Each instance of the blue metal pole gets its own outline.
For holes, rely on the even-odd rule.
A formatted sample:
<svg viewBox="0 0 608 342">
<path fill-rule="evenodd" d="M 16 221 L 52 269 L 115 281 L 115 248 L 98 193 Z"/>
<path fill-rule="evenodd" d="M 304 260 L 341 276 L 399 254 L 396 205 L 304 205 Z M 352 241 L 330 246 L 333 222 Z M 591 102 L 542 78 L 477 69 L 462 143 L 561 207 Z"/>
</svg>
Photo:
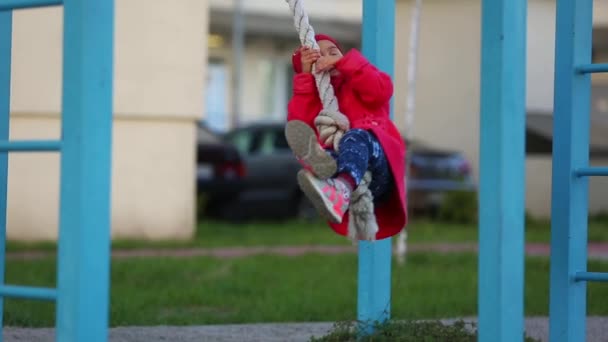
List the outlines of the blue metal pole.
<svg viewBox="0 0 608 342">
<path fill-rule="evenodd" d="M 586 282 L 576 282 L 575 277 L 576 273 L 586 271 L 587 255 L 588 177 L 575 177 L 575 170 L 588 167 L 589 162 L 590 101 L 591 83 L 590 75 L 577 72 L 577 66 L 591 64 L 592 32 L 592 0 L 557 0 L 555 63 L 553 159 L 551 263 L 550 278 L 550 340 L 554 342 L 571 341 L 585 341 L 586 295 Z"/>
<path fill-rule="evenodd" d="M 603 63 L 605 64 L 592 64 L 582 65 L 577 67 L 577 71 L 580 73 L 608 73 L 608 63 Z"/>
<path fill-rule="evenodd" d="M 114 0 L 64 0 L 63 104 L 60 227 L 58 252 L 57 341 L 76 341 L 99 342 L 108 340 L 110 248 L 110 197 L 112 110 Z"/>
<path fill-rule="evenodd" d="M 391 239 L 387 238 L 376 242 L 370 242 L 360 241 L 359 246 L 358 301 L 358 321 L 364 324 L 364 334 L 372 331 L 372 324 L 376 322 L 384 322 L 390 318 L 391 287 Z M 363 52 L 369 60 L 382 70 L 391 75 L 394 73 L 395 0 L 363 0 Z"/>
<path fill-rule="evenodd" d="M 522 341 L 524 334 L 524 207 L 525 199 L 525 130 L 526 108 L 526 30 L 527 0 L 482 0 L 481 96 L 480 143 L 479 242 L 479 290 L 478 294 L 479 342 L 507 342 Z"/>
<path fill-rule="evenodd" d="M 62 0 L 3 0 L 0 4 L 0 11 L 11 11 L 15 9 L 37 8 L 38 7 L 52 6 L 61 5 Z"/>
<path fill-rule="evenodd" d="M 26 286 L 4 285 L 0 285 L 0 295 L 3 297 L 21 298 L 41 300 L 48 301 L 55 301 L 57 297 L 57 293 L 56 289 L 52 288 L 36 287 Z"/>
<path fill-rule="evenodd" d="M 595 176 L 608 176 L 608 167 L 582 167 L 584 168 L 579 168 L 575 170 L 575 173 L 577 177 Z"/>
<path fill-rule="evenodd" d="M 44 140 L 33 141 L 0 141 L 0 152 L 10 152 L 12 151 L 17 152 L 53 152 L 61 150 L 61 141 Z"/>
<path fill-rule="evenodd" d="M 581 281 L 585 281 L 604 282 L 608 282 L 608 272 L 578 272 L 575 274 L 575 278 L 574 280 L 578 282 Z"/>
<path fill-rule="evenodd" d="M 0 141 L 5 141 L 9 139 L 10 107 L 11 60 L 12 32 L 12 12 L 0 12 Z M 0 152 L 0 284 L 4 284 L 5 270 L 6 217 L 7 205 L 8 158 L 8 152 Z M 4 298 L 0 297 L 0 327 L 3 326 Z M 2 334 L 0 331 L 0 342 L 2 341 Z"/>
</svg>

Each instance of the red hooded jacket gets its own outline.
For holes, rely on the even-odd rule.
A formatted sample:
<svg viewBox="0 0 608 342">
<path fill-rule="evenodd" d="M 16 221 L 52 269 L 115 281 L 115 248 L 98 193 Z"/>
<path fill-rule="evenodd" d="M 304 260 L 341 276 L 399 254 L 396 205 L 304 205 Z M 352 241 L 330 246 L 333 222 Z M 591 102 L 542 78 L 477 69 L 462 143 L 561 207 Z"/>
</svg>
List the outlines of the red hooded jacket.
<svg viewBox="0 0 608 342">
<path fill-rule="evenodd" d="M 332 82 L 341 112 L 349 118 L 351 128 L 358 128 L 372 131 L 378 139 L 387 157 L 396 186 L 389 199 L 380 203 L 375 203 L 375 212 L 379 228 L 376 238 L 380 240 L 398 234 L 407 224 L 406 182 L 405 177 L 405 146 L 400 133 L 390 118 L 390 100 L 393 94 L 393 84 L 389 75 L 379 70 L 366 59 L 359 51 L 352 49 L 347 53 L 336 63 L 335 68 L 340 72 L 340 76 L 332 77 Z M 288 105 L 288 120 L 299 120 L 305 122 L 316 130 L 314 120 L 323 107 L 319 98 L 313 74 L 309 73 L 295 73 L 293 81 L 293 96 Z M 341 224 L 329 223 L 333 230 L 340 235 L 347 235 L 348 231 L 348 213 Z M 296 65 L 298 59 L 294 58 L 294 70 L 299 71 Z"/>
</svg>

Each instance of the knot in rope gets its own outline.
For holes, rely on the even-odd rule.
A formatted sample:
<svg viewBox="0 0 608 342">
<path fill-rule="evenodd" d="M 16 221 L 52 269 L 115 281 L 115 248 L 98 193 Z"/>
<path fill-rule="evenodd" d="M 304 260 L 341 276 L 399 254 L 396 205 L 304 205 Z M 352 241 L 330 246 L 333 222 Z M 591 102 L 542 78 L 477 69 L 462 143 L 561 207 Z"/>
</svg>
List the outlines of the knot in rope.
<svg viewBox="0 0 608 342">
<path fill-rule="evenodd" d="M 350 122 L 346 116 L 338 111 L 327 110 L 325 109 L 319 113 L 314 122 L 319 134 L 319 136 L 326 146 L 332 146 L 335 151 L 339 151 L 339 143 L 346 131 L 350 130 Z"/>
</svg>

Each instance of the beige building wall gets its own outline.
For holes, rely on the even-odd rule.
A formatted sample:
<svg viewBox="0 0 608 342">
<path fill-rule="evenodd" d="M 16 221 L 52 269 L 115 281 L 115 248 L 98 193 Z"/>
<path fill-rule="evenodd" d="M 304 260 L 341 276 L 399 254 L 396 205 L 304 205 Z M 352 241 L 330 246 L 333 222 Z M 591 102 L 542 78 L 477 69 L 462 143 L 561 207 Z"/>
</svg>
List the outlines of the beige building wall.
<svg viewBox="0 0 608 342">
<path fill-rule="evenodd" d="M 424 1 L 420 19 L 418 65 L 416 91 L 416 107 L 413 125 L 413 137 L 431 146 L 462 150 L 476 171 L 479 167 L 479 100 L 480 64 L 480 1 L 475 0 L 452 1 L 448 0 Z M 395 119 L 399 128 L 404 132 L 404 117 L 406 109 L 408 56 L 412 1 L 408 0 L 399 0 L 397 4 L 397 14 L 395 86 Z"/>
<path fill-rule="evenodd" d="M 595 0 L 593 1 L 594 11 L 593 16 L 594 24 L 596 25 L 607 26 L 608 24 L 608 1 L 606 0 Z"/>
<path fill-rule="evenodd" d="M 204 96 L 204 80 L 207 61 L 207 41 L 208 5 L 205 0 L 156 1 L 132 0 L 118 0 L 116 4 L 113 161 L 112 170 L 112 232 L 114 238 L 186 238 L 192 235 L 195 225 L 195 122 L 203 116 Z M 11 118 L 11 139 L 60 138 L 62 10 L 58 8 L 17 11 L 14 18 Z M 59 182 L 59 156 L 51 154 L 12 154 L 9 160 L 8 236 L 12 239 L 55 239 L 57 234 Z"/>
</svg>

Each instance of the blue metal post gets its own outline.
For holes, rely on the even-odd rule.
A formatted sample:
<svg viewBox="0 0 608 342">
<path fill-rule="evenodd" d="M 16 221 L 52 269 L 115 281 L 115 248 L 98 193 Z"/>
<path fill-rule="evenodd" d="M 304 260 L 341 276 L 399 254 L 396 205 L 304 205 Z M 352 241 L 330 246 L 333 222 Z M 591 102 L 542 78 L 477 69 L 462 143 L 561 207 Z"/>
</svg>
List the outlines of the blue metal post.
<svg viewBox="0 0 608 342">
<path fill-rule="evenodd" d="M 361 241 L 359 245 L 358 301 L 358 321 L 365 323 L 366 332 L 372 332 L 370 323 L 386 321 L 390 316 L 391 286 L 391 239 L 387 238 L 373 243 Z M 363 52 L 369 60 L 382 70 L 393 76 L 394 69 L 395 0 L 363 0 Z"/>
<path fill-rule="evenodd" d="M 526 82 L 526 30 L 527 0 L 482 0 L 481 96 L 480 143 L 479 242 L 479 290 L 478 295 L 479 341 L 506 342 L 522 341 L 524 334 L 524 290 L 524 244 L 525 156 Z"/>
<path fill-rule="evenodd" d="M 4 141 L 9 139 L 10 99 L 11 67 L 12 24 L 12 12 L 8 11 L 4 12 L 0 11 L 0 141 Z M 0 284 L 4 284 L 5 266 L 6 219 L 7 203 L 8 160 L 8 152 L 0 152 Z M 0 296 L 0 327 L 3 327 L 4 298 Z M 0 342 L 2 341 L 2 333 L 0 333 Z"/>
<path fill-rule="evenodd" d="M 63 114 L 62 121 L 61 198 L 58 264 L 57 313 L 57 341 L 76 341 L 99 342 L 108 340 L 110 245 L 110 186 L 111 158 L 114 0 L 64 0 Z"/>
<path fill-rule="evenodd" d="M 62 0 L 3 0 L 0 4 L 0 11 L 19 9 L 34 8 L 49 6 L 54 6 L 62 4 Z"/>
<path fill-rule="evenodd" d="M 576 177 L 575 169 L 588 167 L 589 158 L 590 98 L 591 83 L 590 75 L 577 72 L 576 67 L 591 64 L 592 30 L 592 0 L 557 0 L 557 8 L 555 62 L 553 162 L 551 260 L 550 282 L 550 338 L 551 342 L 572 341 L 585 341 L 586 293 L 586 282 L 575 282 L 575 274 L 586 270 L 587 254 L 588 177 Z"/>
</svg>

